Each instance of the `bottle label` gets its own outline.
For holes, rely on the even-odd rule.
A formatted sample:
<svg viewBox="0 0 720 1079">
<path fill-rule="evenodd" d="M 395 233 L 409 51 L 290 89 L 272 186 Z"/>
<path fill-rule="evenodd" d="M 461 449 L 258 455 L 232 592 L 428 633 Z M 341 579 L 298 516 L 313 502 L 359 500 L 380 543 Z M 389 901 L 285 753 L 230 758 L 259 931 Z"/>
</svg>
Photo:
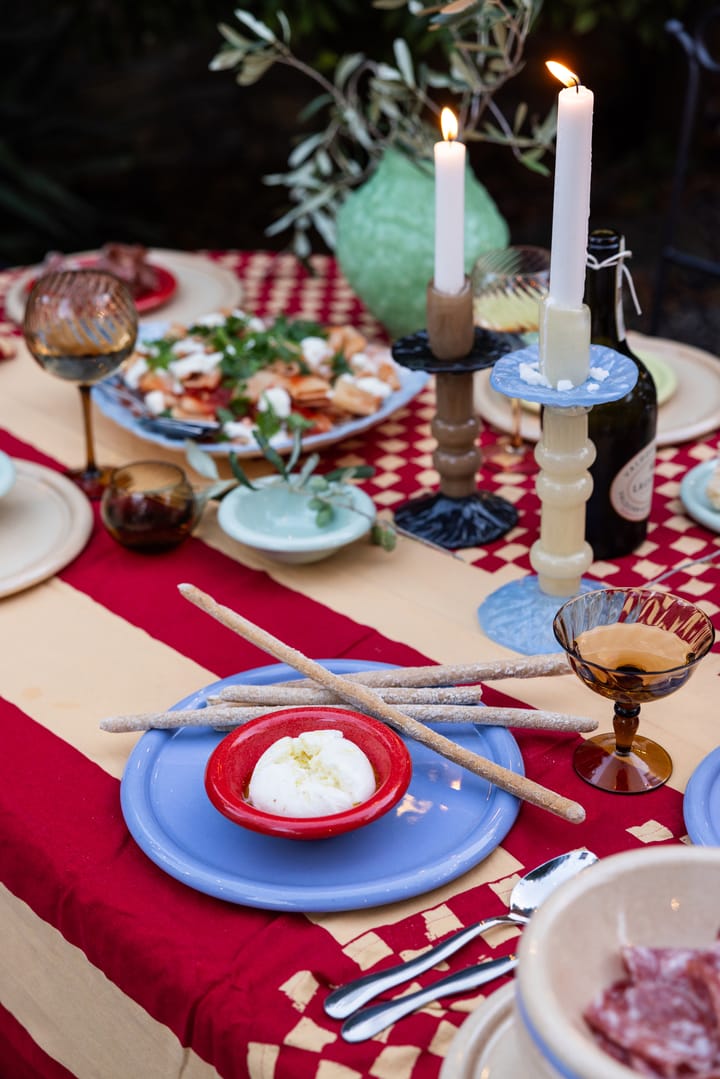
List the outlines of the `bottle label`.
<svg viewBox="0 0 720 1079">
<path fill-rule="evenodd" d="M 656 447 L 655 441 L 651 441 L 622 467 L 615 477 L 610 488 L 610 502 L 616 513 L 621 517 L 630 521 L 641 521 L 647 518 L 650 511 L 652 498 Z"/>
</svg>

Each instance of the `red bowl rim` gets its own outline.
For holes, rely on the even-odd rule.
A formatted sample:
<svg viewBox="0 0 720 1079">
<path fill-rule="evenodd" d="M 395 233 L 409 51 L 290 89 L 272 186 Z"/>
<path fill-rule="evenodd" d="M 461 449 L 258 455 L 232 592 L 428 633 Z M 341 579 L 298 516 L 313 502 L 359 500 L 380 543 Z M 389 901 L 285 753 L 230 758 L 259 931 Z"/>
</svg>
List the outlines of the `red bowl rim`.
<svg viewBox="0 0 720 1079">
<path fill-rule="evenodd" d="M 394 730 L 378 720 L 358 712 L 321 706 L 309 706 L 284 709 L 269 713 L 249 721 L 226 736 L 211 753 L 205 771 L 205 789 L 213 805 L 227 818 L 248 829 L 265 834 L 297 839 L 325 838 L 364 826 L 388 812 L 402 797 L 408 788 L 412 772 L 412 761 L 406 744 Z M 287 817 L 260 811 L 247 801 L 244 792 L 257 760 L 269 746 L 284 736 L 296 737 L 304 731 L 336 728 L 366 753 L 376 774 L 377 788 L 370 798 L 346 811 L 330 815 L 304 818 Z"/>
</svg>

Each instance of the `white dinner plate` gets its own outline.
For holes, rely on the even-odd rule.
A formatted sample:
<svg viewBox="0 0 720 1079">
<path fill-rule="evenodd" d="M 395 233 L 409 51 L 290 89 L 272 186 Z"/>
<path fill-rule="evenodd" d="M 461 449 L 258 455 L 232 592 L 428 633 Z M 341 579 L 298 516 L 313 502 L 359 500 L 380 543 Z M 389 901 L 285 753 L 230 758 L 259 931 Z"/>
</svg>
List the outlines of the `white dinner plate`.
<svg viewBox="0 0 720 1079">
<path fill-rule="evenodd" d="M 688 513 L 695 519 L 713 531 L 720 532 L 720 511 L 712 505 L 706 493 L 706 489 L 709 479 L 716 468 L 720 467 L 720 460 L 715 457 L 698 465 L 685 474 L 681 482 L 680 491 L 681 499 Z"/>
<path fill-rule="evenodd" d="M 177 287 L 171 299 L 163 305 L 160 312 L 148 312 L 148 318 L 162 314 L 162 318 L 174 322 L 187 323 L 209 311 L 225 307 L 234 307 L 242 301 L 242 284 L 234 272 L 206 256 L 185 252 L 154 248 L 148 250 L 148 260 L 170 271 L 176 279 Z M 37 277 L 38 267 L 32 267 L 20 276 L 9 289 L 5 301 L 6 315 L 17 323 L 22 323 L 28 291 L 28 283 Z M 82 258 L 93 254 L 93 252 L 83 252 L 71 257 Z"/>
<path fill-rule="evenodd" d="M 641 357 L 652 355 L 670 367 L 677 381 L 675 389 L 658 411 L 658 431 L 657 440 L 659 446 L 673 445 L 702 437 L 720 426 L 720 359 L 711 354 L 686 344 L 629 332 L 628 341 Z M 484 421 L 502 432 L 512 431 L 511 401 L 490 387 L 491 369 L 476 373 L 474 386 L 475 408 Z M 521 434 L 525 440 L 533 442 L 540 438 L 539 414 L 523 409 L 521 417 Z"/>
<path fill-rule="evenodd" d="M 468 1016 L 453 1039 L 440 1070 L 439 1079 L 519 1079 L 530 1075 L 519 1051 L 515 1028 L 514 1003 L 515 986 L 510 982 L 492 994 Z"/>
<path fill-rule="evenodd" d="M 50 577 L 68 564 L 85 546 L 93 527 L 93 515 L 89 501 L 77 485 L 60 473 L 34 463 L 15 459 L 16 481 L 0 502 L 0 597 L 16 593 Z"/>
<path fill-rule="evenodd" d="M 263 835 L 234 824 L 213 807 L 203 787 L 207 759 L 224 736 L 210 727 L 186 727 L 174 730 L 152 730 L 143 735 L 129 757 L 121 782 L 121 807 L 131 835 L 149 858 L 169 875 L 199 891 L 227 901 L 264 909 L 309 912 L 363 909 L 420 895 L 457 878 L 479 863 L 501 843 L 517 817 L 519 800 L 417 742 L 407 741 L 414 769 L 408 791 L 397 807 L 364 828 L 323 840 L 301 841 Z M 452 728 L 449 738 L 515 772 L 523 773 L 523 760 L 513 735 L 504 728 L 465 724 Z M 299 678 L 298 673 L 285 664 L 271 664 L 223 679 L 178 702 L 175 708 L 203 708 L 208 698 L 230 684 L 264 685 Z M 389 665 L 355 660 L 321 660 L 333 672 L 343 674 Z"/>
</svg>

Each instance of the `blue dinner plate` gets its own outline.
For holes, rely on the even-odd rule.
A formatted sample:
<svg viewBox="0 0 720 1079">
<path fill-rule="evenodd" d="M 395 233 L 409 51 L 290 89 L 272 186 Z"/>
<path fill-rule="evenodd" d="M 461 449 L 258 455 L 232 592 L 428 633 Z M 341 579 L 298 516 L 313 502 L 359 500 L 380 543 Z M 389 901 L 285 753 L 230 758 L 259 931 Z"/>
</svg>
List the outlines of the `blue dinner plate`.
<svg viewBox="0 0 720 1079">
<path fill-rule="evenodd" d="M 715 846 L 720 845 L 720 746 L 709 753 L 701 762 L 690 777 L 683 800 L 683 809 L 685 824 L 690 838 L 694 844 Z"/>
<path fill-rule="evenodd" d="M 406 795 L 391 812 L 364 828 L 328 839 L 305 842 L 260 835 L 233 824 L 213 807 L 204 790 L 204 771 L 210 754 L 224 735 L 208 727 L 186 727 L 173 731 L 152 730 L 143 735 L 130 755 L 121 783 L 121 808 L 132 836 L 148 857 L 168 874 L 198 891 L 235 903 L 266 909 L 313 912 L 368 908 L 418 895 L 451 881 L 482 861 L 505 837 L 519 813 L 519 800 L 415 742 L 408 741 L 414 772 Z M 455 742 L 521 775 L 524 771 L 521 754 L 512 733 L 503 728 L 465 725 L 442 728 Z M 210 685 L 179 702 L 174 708 L 204 707 L 209 696 L 232 684 L 265 685 L 301 677 L 285 664 L 274 664 L 239 673 Z M 324 660 L 323 664 L 337 675 L 390 665 L 351 660 Z"/>
</svg>

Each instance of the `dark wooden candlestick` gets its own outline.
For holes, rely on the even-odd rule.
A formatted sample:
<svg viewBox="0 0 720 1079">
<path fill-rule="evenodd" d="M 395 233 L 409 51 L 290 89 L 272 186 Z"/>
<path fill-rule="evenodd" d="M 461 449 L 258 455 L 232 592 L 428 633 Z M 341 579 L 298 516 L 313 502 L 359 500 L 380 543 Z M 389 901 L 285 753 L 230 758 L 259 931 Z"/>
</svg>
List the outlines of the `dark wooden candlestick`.
<svg viewBox="0 0 720 1079">
<path fill-rule="evenodd" d="M 492 365 L 501 356 L 521 346 L 516 335 L 493 333 L 474 327 L 471 284 L 467 278 L 463 289 L 457 296 L 440 293 L 430 283 L 427 293 L 427 329 L 395 342 L 392 350 L 394 359 L 403 366 L 433 374 L 436 380 L 436 413 L 430 428 L 438 443 L 432 459 L 440 477 L 440 493 L 410 500 L 395 511 L 395 520 L 399 528 L 428 541 L 450 549 L 470 547 L 489 542 L 505 534 L 517 522 L 517 512 L 509 502 L 488 492 L 477 489 L 476 475 L 482 461 L 478 445 L 479 422 L 473 406 L 473 372 Z"/>
</svg>

